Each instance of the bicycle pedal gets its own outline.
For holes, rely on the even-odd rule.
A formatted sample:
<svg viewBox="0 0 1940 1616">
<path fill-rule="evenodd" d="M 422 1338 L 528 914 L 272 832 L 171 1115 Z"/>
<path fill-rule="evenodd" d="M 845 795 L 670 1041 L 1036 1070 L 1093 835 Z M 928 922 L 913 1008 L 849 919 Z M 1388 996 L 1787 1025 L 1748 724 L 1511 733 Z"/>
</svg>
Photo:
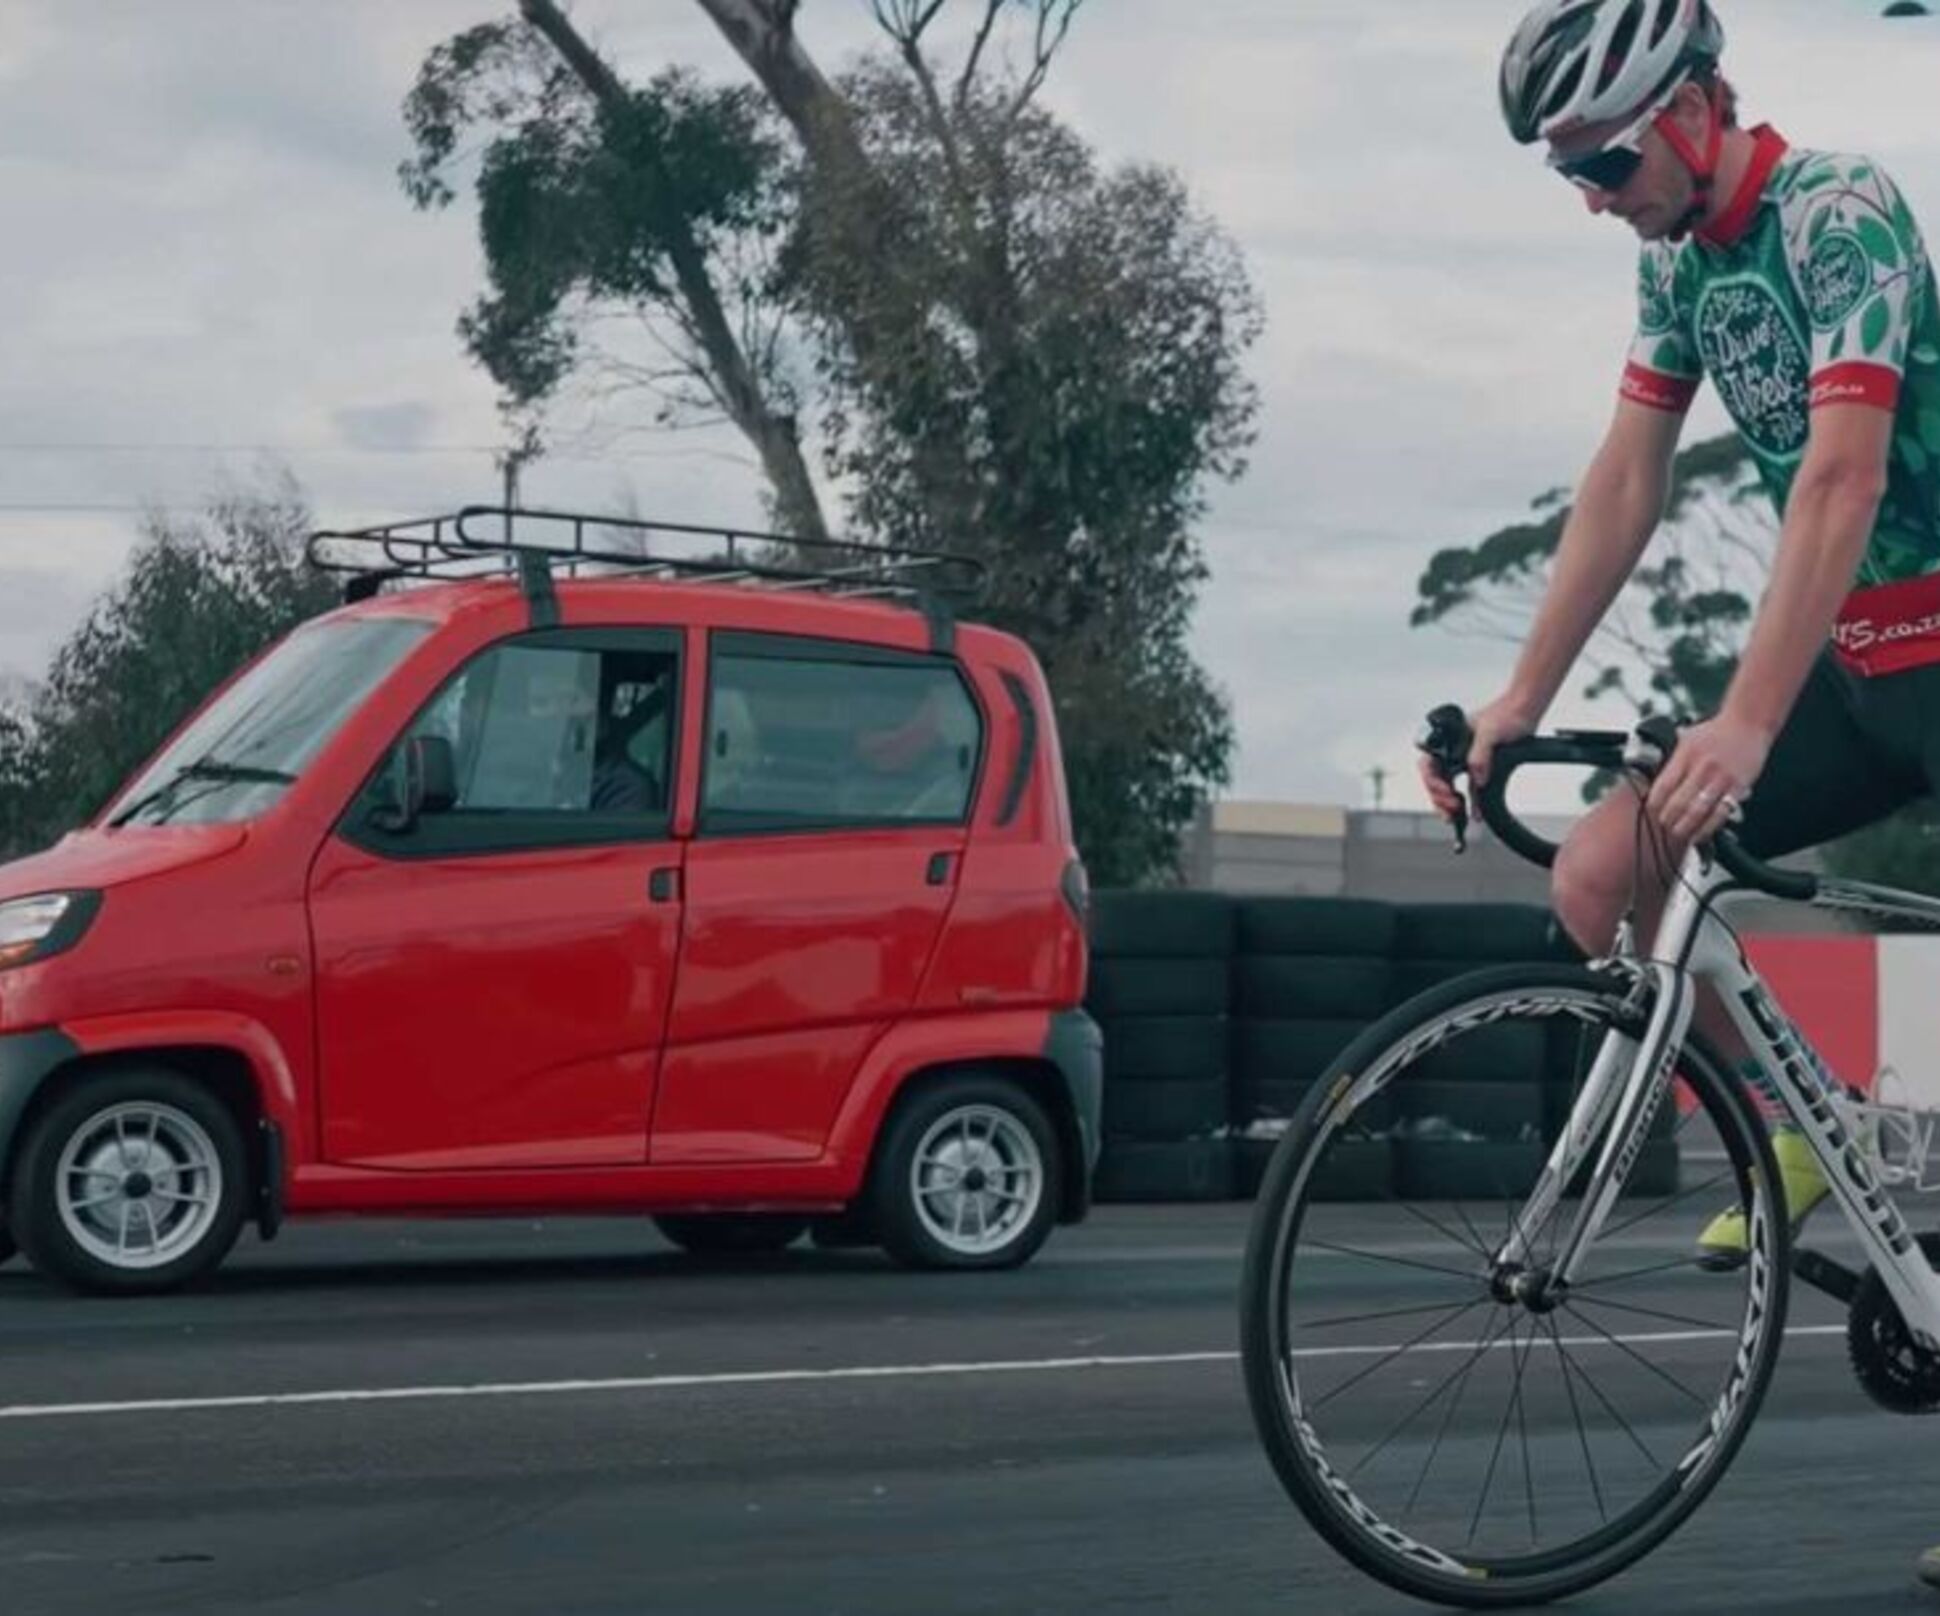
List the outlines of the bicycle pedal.
<svg viewBox="0 0 1940 1616">
<path fill-rule="evenodd" d="M 1859 1288 L 1862 1274 L 1815 1250 L 1801 1247 L 1793 1249 L 1792 1268 L 1796 1276 L 1846 1306 L 1850 1306 Z"/>
</svg>

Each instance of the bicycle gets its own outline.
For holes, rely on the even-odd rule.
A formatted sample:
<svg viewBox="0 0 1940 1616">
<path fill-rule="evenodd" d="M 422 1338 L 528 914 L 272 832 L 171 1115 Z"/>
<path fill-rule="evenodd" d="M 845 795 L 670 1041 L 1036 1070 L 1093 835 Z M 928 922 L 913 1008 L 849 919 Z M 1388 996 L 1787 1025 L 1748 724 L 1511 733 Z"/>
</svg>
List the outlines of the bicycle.
<svg viewBox="0 0 1940 1616">
<path fill-rule="evenodd" d="M 1752 857 L 1729 826 L 1682 857 L 1650 955 L 1639 952 L 1629 919 L 1605 959 L 1489 967 L 1428 988 L 1359 1034 L 1323 1074 L 1288 1127 L 1262 1182 L 1244 1261 L 1241 1353 L 1254 1423 L 1283 1485 L 1318 1533 L 1359 1568 L 1411 1596 L 1473 1609 L 1540 1602 L 1581 1591 L 1630 1567 L 1676 1531 L 1719 1482 L 1755 1418 L 1778 1359 L 1793 1272 L 1846 1303 L 1848 1347 L 1861 1385 L 1882 1405 L 1907 1413 L 1940 1409 L 1940 1237 L 1913 1238 L 1887 1184 L 1922 1177 L 1935 1119 L 1857 1101 L 1842 1091 L 1761 980 L 1717 908 L 1732 895 L 1755 894 L 1940 927 L 1940 901 L 1894 889 L 1779 869 Z M 1377 1249 L 1355 1243 L 1370 1209 L 1326 1201 L 1326 1160 L 1335 1149 L 1393 1139 L 1410 1097 L 1484 1071 L 1541 1071 L 1567 1109 L 1518 1171 L 1512 1151 L 1496 1151 L 1495 1205 L 1443 1198 L 1399 1174 L 1393 1194 L 1413 1241 Z M 1870 1263 L 1862 1273 L 1792 1243 L 1767 1127 L 1744 1081 L 1691 1024 L 1698 982 L 1712 982 L 1820 1164 Z M 1501 747 L 1476 807 L 1504 845 L 1546 866 L 1558 851 L 1507 806 L 1508 781 L 1526 765 L 1567 764 L 1605 770 L 1641 794 L 1677 742 L 1669 722 L 1651 719 L 1632 732 L 1562 731 Z M 1668 1135 L 1697 1176 L 1670 1194 L 1625 1194 L 1648 1142 Z M 1689 1237 L 1735 1193 L 1749 1236 L 1743 1260 L 1700 1259 Z M 1470 737 L 1460 709 L 1439 708 L 1420 743 L 1449 780 L 1464 770 Z M 1378 1281 L 1401 1305 L 1343 1305 L 1328 1298 Z M 1861 1139 L 1884 1120 L 1903 1148 L 1892 1161 Z M 1452 1479 L 1457 1468 L 1480 1479 L 1474 1494 Z"/>
</svg>

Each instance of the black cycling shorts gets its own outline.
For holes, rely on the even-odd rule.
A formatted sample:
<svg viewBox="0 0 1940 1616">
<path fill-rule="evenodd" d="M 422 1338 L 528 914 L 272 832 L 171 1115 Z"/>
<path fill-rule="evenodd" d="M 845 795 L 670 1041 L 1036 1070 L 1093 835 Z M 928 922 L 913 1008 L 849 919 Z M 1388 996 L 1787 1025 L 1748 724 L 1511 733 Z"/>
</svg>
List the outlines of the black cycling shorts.
<svg viewBox="0 0 1940 1616">
<path fill-rule="evenodd" d="M 1828 650 L 1818 658 L 1743 810 L 1740 839 L 1753 854 L 1768 859 L 1819 844 L 1874 823 L 1908 802 L 1940 789 L 1940 663 L 1871 678 L 1851 675 Z"/>
</svg>

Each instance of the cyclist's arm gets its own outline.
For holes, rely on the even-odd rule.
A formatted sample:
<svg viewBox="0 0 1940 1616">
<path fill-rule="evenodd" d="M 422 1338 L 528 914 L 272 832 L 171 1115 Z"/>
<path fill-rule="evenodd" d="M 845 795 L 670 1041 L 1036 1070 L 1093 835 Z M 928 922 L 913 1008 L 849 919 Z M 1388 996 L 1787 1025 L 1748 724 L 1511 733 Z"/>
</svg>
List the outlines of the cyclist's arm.
<svg viewBox="0 0 1940 1616">
<path fill-rule="evenodd" d="M 1885 489 L 1894 417 L 1890 410 L 1857 403 L 1824 406 L 1813 412 L 1807 448 L 1787 503 L 1770 585 L 1759 607 L 1744 655 L 1724 699 L 1720 715 L 1749 725 L 1769 742 L 1778 733 L 1831 629 L 1866 551 Z"/>
<path fill-rule="evenodd" d="M 1682 409 L 1642 403 L 1628 396 L 1620 400 L 1608 433 L 1585 474 L 1560 539 L 1544 596 L 1509 685 L 1512 703 L 1532 725 L 1541 720 L 1583 648 L 1635 568 L 1663 513 L 1669 486 L 1670 468 L 1683 420 Z"/>
<path fill-rule="evenodd" d="M 1791 269 L 1812 324 L 1810 423 L 1804 457 L 1788 498 L 1771 582 L 1720 714 L 1770 739 L 1783 723 L 1859 571 L 1887 486 L 1887 466 L 1925 250 L 1903 197 L 1875 163 L 1823 155 L 1809 163 L 1784 208 Z"/>
</svg>

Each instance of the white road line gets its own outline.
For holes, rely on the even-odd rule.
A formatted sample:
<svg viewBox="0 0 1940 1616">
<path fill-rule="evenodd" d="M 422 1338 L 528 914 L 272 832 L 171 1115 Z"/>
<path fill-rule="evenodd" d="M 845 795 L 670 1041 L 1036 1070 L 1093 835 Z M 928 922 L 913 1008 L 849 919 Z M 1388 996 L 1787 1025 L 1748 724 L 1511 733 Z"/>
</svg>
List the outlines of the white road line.
<svg viewBox="0 0 1940 1616">
<path fill-rule="evenodd" d="M 0 1420 L 78 1418 L 120 1414 L 179 1413 L 274 1407 L 494 1397 L 514 1397 L 803 1383 L 1128 1368 L 1234 1362 L 1239 1354 L 1229 1350 L 1178 1353 L 712 1373 L 551 1381 L 339 1389 L 304 1392 L 84 1403 L 0 1405 Z M 1628 1346 L 1735 1338 L 1736 1331 L 1705 1330 L 1562 1338 L 1564 1347 L 1594 1349 L 1620 1342 Z M 1392 1353 L 1394 1343 L 1300 1349 L 1293 1355 L 1301 1360 Z M 1479 1341 L 1426 1343 L 1408 1349 L 1411 1354 L 1475 1351 Z M 1845 1325 L 1790 1327 L 1787 1337 L 1845 1335 Z M 1512 1344 L 1506 1339 L 1490 1343 L 1490 1350 L 1504 1350 Z"/>
</svg>

